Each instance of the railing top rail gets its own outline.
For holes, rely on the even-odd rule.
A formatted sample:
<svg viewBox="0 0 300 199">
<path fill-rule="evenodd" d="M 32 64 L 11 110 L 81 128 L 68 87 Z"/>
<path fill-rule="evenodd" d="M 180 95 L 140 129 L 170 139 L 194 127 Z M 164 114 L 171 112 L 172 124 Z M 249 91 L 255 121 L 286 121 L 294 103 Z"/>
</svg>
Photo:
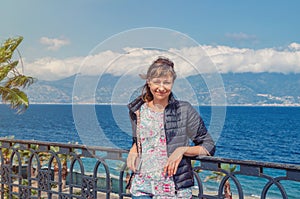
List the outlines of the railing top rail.
<svg viewBox="0 0 300 199">
<path fill-rule="evenodd" d="M 271 162 L 263 162 L 251 160 L 239 160 L 231 159 L 216 157 L 202 156 L 204 157 L 200 157 L 194 158 L 196 160 L 213 162 L 218 163 L 225 163 L 230 164 L 243 165 L 257 167 L 271 168 L 280 169 L 291 170 L 295 170 L 300 171 L 300 165 L 292 164 L 275 163 Z"/>
<path fill-rule="evenodd" d="M 53 146 L 66 148 L 81 149 L 97 151 L 111 152 L 124 153 L 128 153 L 128 150 L 112 148 L 108 147 L 94 146 L 89 146 L 78 144 L 68 143 L 50 142 L 41 141 L 31 140 L 22 140 L 12 139 L 0 138 L 0 142 L 8 142 L 18 144 L 26 144 L 30 145 L 32 144 L 42 146 Z"/>
<path fill-rule="evenodd" d="M 204 157 L 200 157 L 194 158 L 195 160 L 206 161 L 219 164 L 223 163 L 240 165 L 258 167 L 271 168 L 280 169 L 293 170 L 300 171 L 300 165 L 292 164 L 287 164 L 268 162 L 263 162 L 251 160 L 240 160 L 223 158 L 219 157 L 215 157 L 203 156 Z M 31 140 L 18 140 L 12 139 L 0 138 L 0 143 L 6 142 L 7 143 L 16 143 L 24 145 L 29 145 L 33 144 L 41 146 L 54 146 L 66 148 L 79 149 L 85 150 L 98 151 L 116 153 L 128 153 L 128 150 L 112 148 L 97 146 L 89 146 L 77 144 L 67 143 L 50 142 Z"/>
</svg>

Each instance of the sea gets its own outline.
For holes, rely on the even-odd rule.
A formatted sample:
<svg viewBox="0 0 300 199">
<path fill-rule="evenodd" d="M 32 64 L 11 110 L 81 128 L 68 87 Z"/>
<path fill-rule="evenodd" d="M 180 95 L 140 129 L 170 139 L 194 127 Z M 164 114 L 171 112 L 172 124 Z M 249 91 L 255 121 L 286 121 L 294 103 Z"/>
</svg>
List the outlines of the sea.
<svg viewBox="0 0 300 199">
<path fill-rule="evenodd" d="M 128 149 L 131 145 L 131 128 L 126 105 L 79 105 L 73 106 L 70 104 L 31 104 L 28 109 L 22 114 L 16 114 L 16 110 L 11 110 L 8 105 L 0 104 L 0 137 L 10 136 L 14 136 L 14 139 L 33 140 L 67 143 L 76 143 L 88 145 L 113 147 L 123 149 Z M 269 162 L 300 165 L 300 107 L 260 106 L 230 106 L 226 107 L 222 107 L 223 113 L 221 121 L 222 126 L 217 133 L 211 132 L 215 140 L 217 148 L 215 155 L 217 157 L 241 160 L 252 160 L 262 162 Z M 260 198 L 260 192 L 266 181 L 253 177 L 238 176 L 242 184 L 244 195 Z M 210 132 L 210 125 L 214 124 L 211 120 L 219 117 L 213 117 L 213 107 L 207 106 L 198 106 L 194 108 L 199 112 Z M 283 185 L 286 190 L 289 197 L 293 199 L 300 198 L 300 182 L 284 181 Z M 277 199 L 282 198 L 280 193 L 276 188 L 272 186 L 268 194 L 268 198 Z M 207 191 L 214 191 L 216 182 L 209 182 L 206 187 Z M 282 171 L 269 170 L 270 175 L 283 175 Z M 234 183 L 231 190 L 235 190 Z"/>
</svg>

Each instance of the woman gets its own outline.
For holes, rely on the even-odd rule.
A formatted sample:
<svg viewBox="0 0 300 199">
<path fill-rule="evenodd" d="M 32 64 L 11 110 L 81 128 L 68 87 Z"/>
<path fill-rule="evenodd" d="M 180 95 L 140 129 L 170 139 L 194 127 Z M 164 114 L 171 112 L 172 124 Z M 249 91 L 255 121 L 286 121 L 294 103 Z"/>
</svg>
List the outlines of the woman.
<svg viewBox="0 0 300 199">
<path fill-rule="evenodd" d="M 191 188 L 194 184 L 193 174 L 190 157 L 202 155 L 213 155 L 215 151 L 215 146 L 213 141 L 206 128 L 202 119 L 196 110 L 187 102 L 176 100 L 172 93 L 172 88 L 176 75 L 173 62 L 168 59 L 160 56 L 149 68 L 146 75 L 142 76 L 146 81 L 143 90 L 142 95 L 133 101 L 128 105 L 133 131 L 133 144 L 129 152 L 127 160 L 127 166 L 135 173 L 130 190 L 133 198 L 192 198 L 192 193 Z M 190 146 L 189 139 L 193 141 L 194 146 Z"/>
</svg>

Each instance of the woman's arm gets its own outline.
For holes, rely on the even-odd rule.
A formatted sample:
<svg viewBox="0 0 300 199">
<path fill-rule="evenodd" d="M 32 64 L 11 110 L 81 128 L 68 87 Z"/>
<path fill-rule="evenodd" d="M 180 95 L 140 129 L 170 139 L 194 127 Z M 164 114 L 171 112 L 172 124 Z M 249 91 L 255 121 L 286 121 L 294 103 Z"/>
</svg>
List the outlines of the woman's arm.
<svg viewBox="0 0 300 199">
<path fill-rule="evenodd" d="M 189 146 L 185 147 L 178 147 L 170 156 L 164 168 L 164 175 L 172 176 L 173 175 L 177 172 L 178 166 L 182 159 L 183 155 L 193 157 L 191 156 L 206 155 L 210 155 L 209 153 L 204 147 L 200 146 Z"/>
<path fill-rule="evenodd" d="M 210 156 L 209 152 L 202 146 L 198 146 L 200 145 L 196 146 L 192 146 L 188 147 L 187 148 L 184 153 L 183 155 L 191 157 L 193 156 L 204 155 Z M 179 148 L 181 148 L 180 146 Z"/>
<path fill-rule="evenodd" d="M 197 111 L 189 104 L 187 112 L 187 134 L 196 146 L 202 146 L 203 149 L 207 151 L 206 155 L 209 155 L 213 156 L 215 152 L 215 144 L 209 132 L 208 132 L 203 120 Z M 205 153 L 200 153 L 200 155 L 205 155 Z M 202 148 L 201 151 L 203 152 Z"/>
<path fill-rule="evenodd" d="M 127 161 L 127 167 L 133 171 L 135 172 L 136 168 L 135 163 L 138 156 L 136 143 L 134 143 L 131 148 L 128 154 Z"/>
</svg>

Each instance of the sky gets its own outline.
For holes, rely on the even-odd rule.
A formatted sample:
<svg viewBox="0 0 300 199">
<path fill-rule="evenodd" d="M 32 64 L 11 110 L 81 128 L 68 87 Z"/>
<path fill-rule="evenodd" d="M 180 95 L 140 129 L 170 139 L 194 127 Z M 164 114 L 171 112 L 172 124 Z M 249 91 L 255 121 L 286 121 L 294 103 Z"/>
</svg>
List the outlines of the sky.
<svg viewBox="0 0 300 199">
<path fill-rule="evenodd" d="M 56 80 L 80 73 L 91 75 L 107 73 L 118 75 L 134 73 L 138 70 L 143 70 L 159 55 L 167 56 L 173 60 L 179 75 L 184 76 L 194 74 L 194 68 L 203 73 L 214 71 L 221 73 L 260 72 L 300 73 L 300 28 L 299 24 L 300 14 L 299 10 L 300 1 L 296 0 L 281 1 L 277 0 L 253 0 L 249 1 L 231 0 L 224 1 L 210 0 L 187 1 L 171 0 L 155 0 L 151 1 L 129 0 L 35 0 L 2 0 L 0 4 L 0 39 L 2 44 L 7 37 L 23 36 L 24 40 L 18 48 L 22 56 L 25 70 L 25 74 L 33 76 L 41 80 Z M 210 65 L 206 64 L 209 59 Z"/>
</svg>

